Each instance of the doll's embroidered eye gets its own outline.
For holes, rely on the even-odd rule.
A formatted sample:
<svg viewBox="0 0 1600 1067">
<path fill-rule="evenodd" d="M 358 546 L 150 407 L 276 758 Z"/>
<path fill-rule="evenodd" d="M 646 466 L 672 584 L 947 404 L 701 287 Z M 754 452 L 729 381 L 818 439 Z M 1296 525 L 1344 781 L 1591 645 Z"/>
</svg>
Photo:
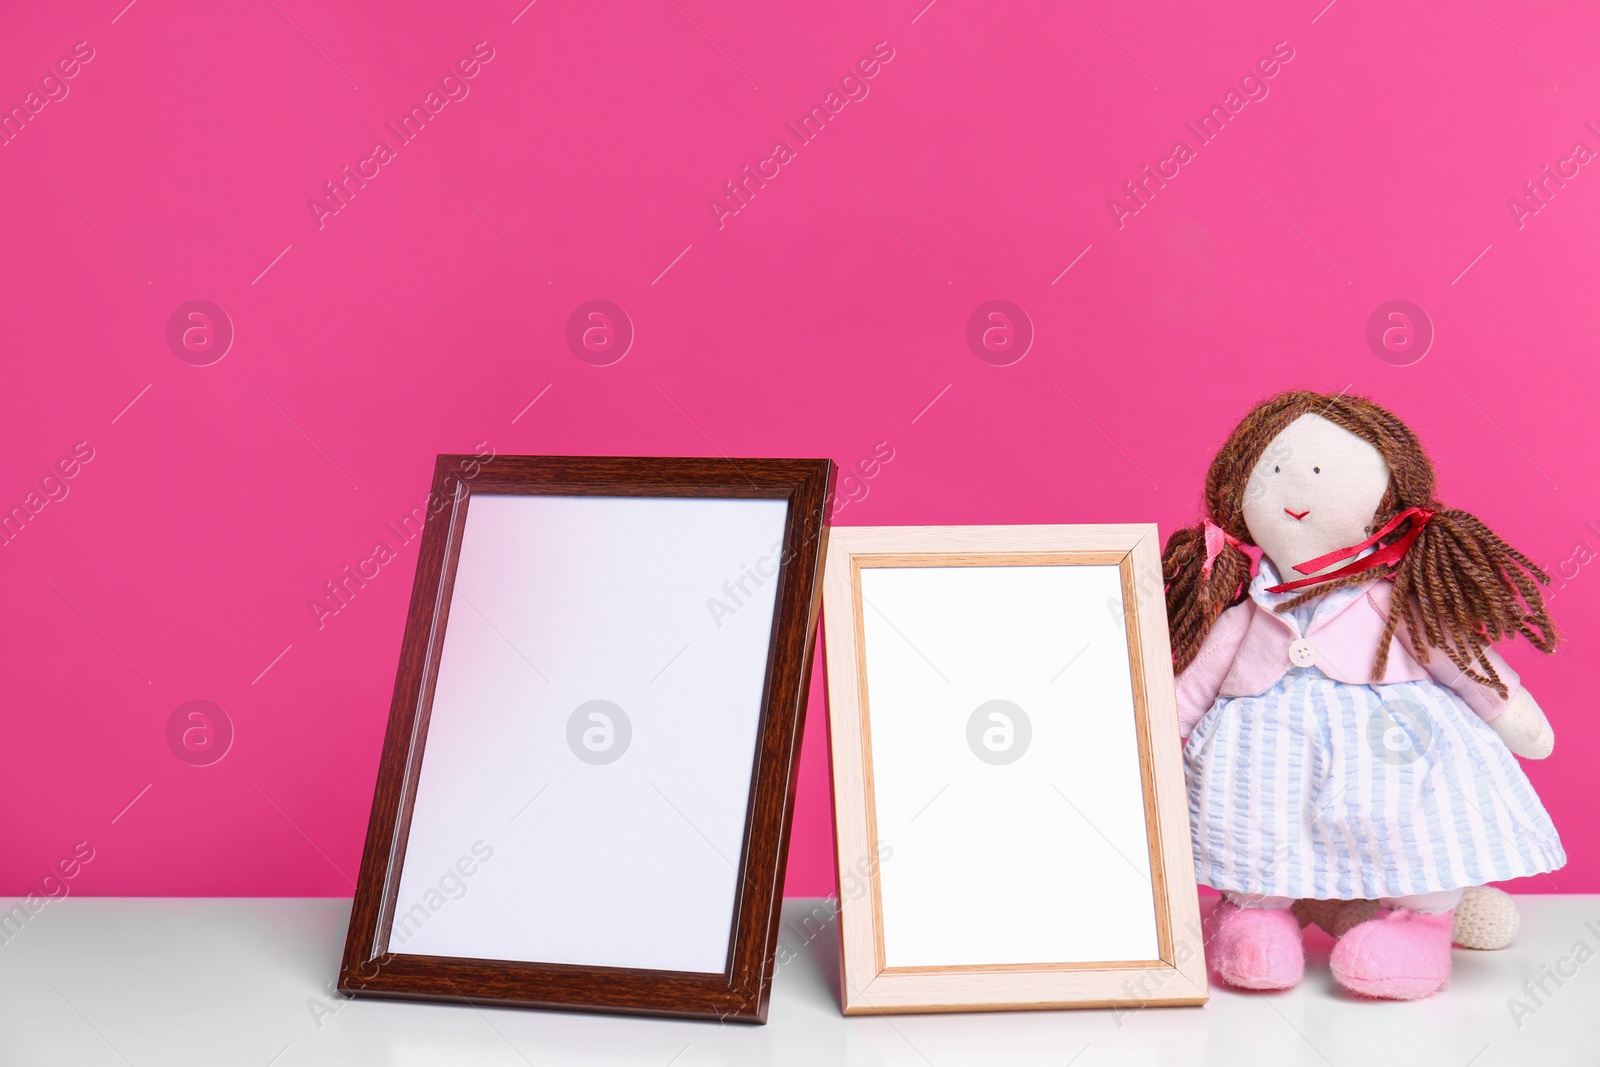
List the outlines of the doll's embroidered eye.
<svg viewBox="0 0 1600 1067">
<path fill-rule="evenodd" d="M 1274 468 L 1274 473 L 1278 473 L 1280 472 L 1280 468 L 1276 465 Z"/>
</svg>

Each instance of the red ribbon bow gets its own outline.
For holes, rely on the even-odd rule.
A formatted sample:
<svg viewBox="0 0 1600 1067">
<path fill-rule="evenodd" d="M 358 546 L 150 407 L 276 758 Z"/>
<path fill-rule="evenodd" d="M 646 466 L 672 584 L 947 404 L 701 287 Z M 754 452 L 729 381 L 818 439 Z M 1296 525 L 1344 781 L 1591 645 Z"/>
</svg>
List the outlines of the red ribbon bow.
<svg viewBox="0 0 1600 1067">
<path fill-rule="evenodd" d="M 1368 539 L 1356 545 L 1337 550 L 1295 566 L 1296 571 L 1309 575 L 1340 561 L 1356 555 L 1373 546 L 1409 519 L 1412 523 L 1406 533 L 1394 542 L 1380 547 L 1373 553 L 1331 573 L 1317 577 L 1309 577 L 1269 587 L 1266 591 L 1272 593 L 1282 593 L 1330 581 L 1378 567 L 1398 563 L 1435 513 L 1428 509 L 1413 507 L 1399 513 Z"/>
</svg>

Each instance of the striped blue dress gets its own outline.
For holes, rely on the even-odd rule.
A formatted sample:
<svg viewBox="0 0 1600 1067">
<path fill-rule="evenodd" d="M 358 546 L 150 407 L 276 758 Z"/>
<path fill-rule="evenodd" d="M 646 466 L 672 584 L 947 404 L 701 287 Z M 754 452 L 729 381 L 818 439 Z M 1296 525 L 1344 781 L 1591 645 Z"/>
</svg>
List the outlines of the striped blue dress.
<svg viewBox="0 0 1600 1067">
<path fill-rule="evenodd" d="M 1553 871 L 1566 861 L 1554 826 L 1512 753 L 1493 730 L 1450 689 L 1430 679 L 1373 686 L 1336 682 L 1314 667 L 1292 667 L 1273 687 L 1256 697 L 1220 697 L 1196 726 L 1184 751 L 1198 881 L 1219 890 L 1291 898 L 1342 899 L 1394 897 L 1448 890 Z M 1301 634 L 1363 593 L 1363 587 L 1344 587 L 1301 606 L 1289 617 Z M 1279 580 L 1264 558 L 1249 594 L 1268 609 L 1295 594 L 1266 593 Z"/>
</svg>

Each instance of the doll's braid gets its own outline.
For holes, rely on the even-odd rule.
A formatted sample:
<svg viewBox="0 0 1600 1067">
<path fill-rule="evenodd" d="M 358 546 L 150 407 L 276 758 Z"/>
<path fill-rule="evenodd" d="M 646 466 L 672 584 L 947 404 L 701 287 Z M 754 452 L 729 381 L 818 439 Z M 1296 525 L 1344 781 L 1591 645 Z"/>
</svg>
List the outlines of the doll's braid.
<svg viewBox="0 0 1600 1067">
<path fill-rule="evenodd" d="M 1436 477 L 1433 466 L 1417 436 L 1393 413 L 1366 398 L 1301 391 L 1280 394 L 1258 405 L 1240 423 L 1216 455 L 1207 474 L 1205 502 L 1209 518 L 1239 542 L 1253 544 L 1243 518 L 1244 493 L 1251 473 L 1276 435 L 1303 414 L 1318 414 L 1374 445 L 1390 467 L 1391 481 L 1372 523 L 1375 530 L 1408 508 L 1419 507 L 1434 512 L 1404 556 L 1385 573 L 1395 584 L 1391 610 L 1375 655 L 1373 678 L 1385 675 L 1390 641 L 1404 625 L 1406 639 L 1418 661 L 1426 664 L 1435 648 L 1470 677 L 1505 695 L 1508 689 L 1485 654 L 1492 644 L 1521 634 L 1543 653 L 1553 651 L 1557 638 L 1539 588 L 1549 576 L 1470 513 L 1446 507 L 1435 498 Z M 1230 543 L 1217 558 L 1209 576 L 1204 574 L 1204 524 L 1176 531 L 1166 543 L 1163 565 L 1175 668 L 1181 671 L 1192 662 L 1218 615 L 1247 596 L 1249 555 Z M 1371 582 L 1373 573 L 1361 573 L 1314 586 L 1277 608 L 1283 612 L 1339 586 Z M 1390 535 L 1395 540 L 1409 532 L 1409 523 Z"/>
<path fill-rule="evenodd" d="M 1192 662 L 1218 616 L 1226 609 L 1241 602 L 1247 594 L 1251 563 L 1249 555 L 1231 542 L 1225 545 L 1208 575 L 1203 572 L 1206 553 L 1203 523 L 1176 531 L 1169 537 L 1163 555 L 1163 574 L 1166 587 L 1169 628 L 1175 668 L 1180 671 Z M 1313 393 L 1284 393 L 1259 405 L 1243 419 L 1217 453 L 1207 473 L 1204 501 L 1208 519 L 1242 544 L 1253 544 L 1242 511 L 1244 492 L 1250 473 L 1273 438 L 1319 396 Z"/>
</svg>

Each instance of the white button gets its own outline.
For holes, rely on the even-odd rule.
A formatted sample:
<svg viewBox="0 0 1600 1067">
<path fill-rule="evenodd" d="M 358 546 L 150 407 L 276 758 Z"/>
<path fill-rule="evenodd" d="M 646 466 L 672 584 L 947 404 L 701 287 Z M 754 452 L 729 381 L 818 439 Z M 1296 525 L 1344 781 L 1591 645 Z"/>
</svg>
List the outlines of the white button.
<svg viewBox="0 0 1600 1067">
<path fill-rule="evenodd" d="M 1314 665 L 1317 660 L 1317 652 L 1315 646 L 1308 640 L 1302 638 L 1292 643 L 1289 648 L 1289 657 L 1292 663 L 1300 667 L 1308 667 Z"/>
</svg>

